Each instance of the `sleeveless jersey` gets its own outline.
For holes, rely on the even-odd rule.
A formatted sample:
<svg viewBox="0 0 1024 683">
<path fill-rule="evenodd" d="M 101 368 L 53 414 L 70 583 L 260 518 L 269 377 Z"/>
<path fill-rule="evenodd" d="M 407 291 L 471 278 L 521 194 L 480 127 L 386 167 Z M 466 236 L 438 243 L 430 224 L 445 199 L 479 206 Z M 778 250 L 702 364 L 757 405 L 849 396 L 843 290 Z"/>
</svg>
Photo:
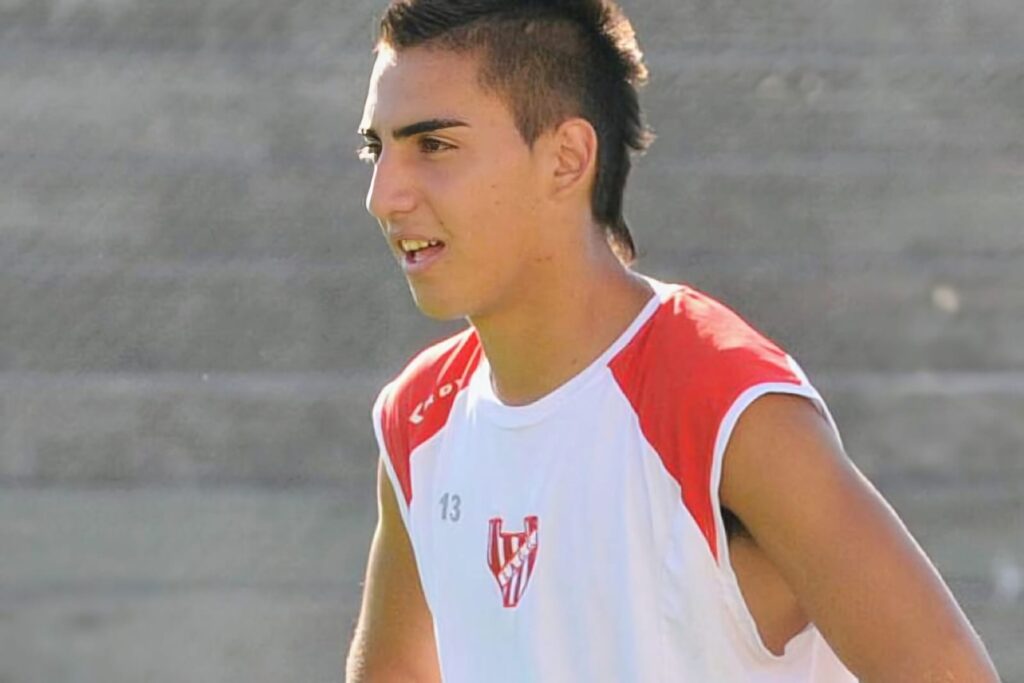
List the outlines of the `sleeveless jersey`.
<svg viewBox="0 0 1024 683">
<path fill-rule="evenodd" d="M 832 421 L 820 397 L 791 358 L 726 307 L 692 288 L 649 280 L 656 294 L 622 334 L 594 363 L 549 394 L 527 406 L 504 405 L 492 390 L 489 366 L 478 338 L 471 328 L 422 352 L 381 393 L 372 410 L 376 434 L 412 547 L 433 623 L 445 683 L 553 682 L 844 683 L 854 681 L 812 624 L 791 640 L 780 657 L 764 647 L 732 571 L 718 493 L 723 453 L 738 416 L 757 398 L 770 392 L 807 397 Z"/>
</svg>

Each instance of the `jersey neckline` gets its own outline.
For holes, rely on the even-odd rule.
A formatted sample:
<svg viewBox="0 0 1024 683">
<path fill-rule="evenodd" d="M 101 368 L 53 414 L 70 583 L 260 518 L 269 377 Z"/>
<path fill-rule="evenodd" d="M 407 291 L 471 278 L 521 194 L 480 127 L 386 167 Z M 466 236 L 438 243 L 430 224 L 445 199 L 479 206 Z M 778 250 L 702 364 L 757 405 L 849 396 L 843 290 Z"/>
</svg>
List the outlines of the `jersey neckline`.
<svg viewBox="0 0 1024 683">
<path fill-rule="evenodd" d="M 495 394 L 491 380 L 491 369 L 485 353 L 481 352 L 480 361 L 469 382 L 467 394 L 471 409 L 497 425 L 511 428 L 527 426 L 539 422 L 551 414 L 567 400 L 600 374 L 610 361 L 627 345 L 661 305 L 666 295 L 676 288 L 647 276 L 641 275 L 653 289 L 653 294 L 626 328 L 600 355 L 581 371 L 547 394 L 529 404 L 516 406 L 506 404 Z"/>
</svg>

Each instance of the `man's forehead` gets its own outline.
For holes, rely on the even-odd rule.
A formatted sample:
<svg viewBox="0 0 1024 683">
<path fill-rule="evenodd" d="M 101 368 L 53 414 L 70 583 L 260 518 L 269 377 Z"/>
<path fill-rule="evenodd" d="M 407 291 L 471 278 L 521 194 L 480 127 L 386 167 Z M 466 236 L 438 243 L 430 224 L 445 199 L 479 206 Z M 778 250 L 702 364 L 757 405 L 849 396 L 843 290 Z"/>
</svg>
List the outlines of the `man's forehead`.
<svg viewBox="0 0 1024 683">
<path fill-rule="evenodd" d="M 443 50 L 419 47 L 398 51 L 381 46 L 372 71 L 361 123 L 360 130 L 372 129 L 380 135 L 388 134 L 395 128 L 405 126 L 416 121 L 431 119 L 465 120 L 473 118 L 472 111 L 482 98 L 490 97 L 479 87 L 476 59 L 471 55 L 464 55 Z"/>
</svg>

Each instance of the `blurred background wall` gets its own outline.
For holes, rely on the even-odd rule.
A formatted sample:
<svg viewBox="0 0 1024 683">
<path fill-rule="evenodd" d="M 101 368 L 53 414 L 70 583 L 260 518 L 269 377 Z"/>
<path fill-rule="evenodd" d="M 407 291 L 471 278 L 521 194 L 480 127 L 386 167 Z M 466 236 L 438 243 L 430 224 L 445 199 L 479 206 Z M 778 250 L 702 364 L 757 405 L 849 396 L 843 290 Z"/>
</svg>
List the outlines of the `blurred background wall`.
<svg viewBox="0 0 1024 683">
<path fill-rule="evenodd" d="M 375 450 L 367 411 L 377 390 L 420 346 L 455 329 L 420 318 L 362 202 L 370 172 L 351 153 L 369 69 L 373 16 L 383 0 L 0 0 L 0 682 L 338 681 L 358 602 L 365 555 L 374 520 Z M 644 102 L 660 138 L 633 175 L 627 209 L 642 252 L 638 269 L 661 278 L 690 281 L 732 304 L 795 353 L 831 403 L 853 458 L 888 496 L 940 568 L 986 641 L 1007 682 L 1024 682 L 1024 149 L 1024 9 L 1018 0 L 656 0 L 626 0 L 653 69 Z"/>
</svg>

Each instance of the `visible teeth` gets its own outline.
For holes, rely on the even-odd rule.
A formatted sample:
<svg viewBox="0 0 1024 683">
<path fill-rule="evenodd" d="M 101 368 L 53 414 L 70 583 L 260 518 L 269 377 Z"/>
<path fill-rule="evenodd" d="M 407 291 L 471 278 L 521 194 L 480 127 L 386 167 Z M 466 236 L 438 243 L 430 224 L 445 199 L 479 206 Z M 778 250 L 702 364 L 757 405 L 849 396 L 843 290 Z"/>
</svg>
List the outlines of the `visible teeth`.
<svg viewBox="0 0 1024 683">
<path fill-rule="evenodd" d="M 437 240 L 431 240 L 427 241 L 419 240 L 400 240 L 399 244 L 401 249 L 406 253 L 413 252 L 432 246 L 436 246 L 441 243 Z"/>
</svg>

